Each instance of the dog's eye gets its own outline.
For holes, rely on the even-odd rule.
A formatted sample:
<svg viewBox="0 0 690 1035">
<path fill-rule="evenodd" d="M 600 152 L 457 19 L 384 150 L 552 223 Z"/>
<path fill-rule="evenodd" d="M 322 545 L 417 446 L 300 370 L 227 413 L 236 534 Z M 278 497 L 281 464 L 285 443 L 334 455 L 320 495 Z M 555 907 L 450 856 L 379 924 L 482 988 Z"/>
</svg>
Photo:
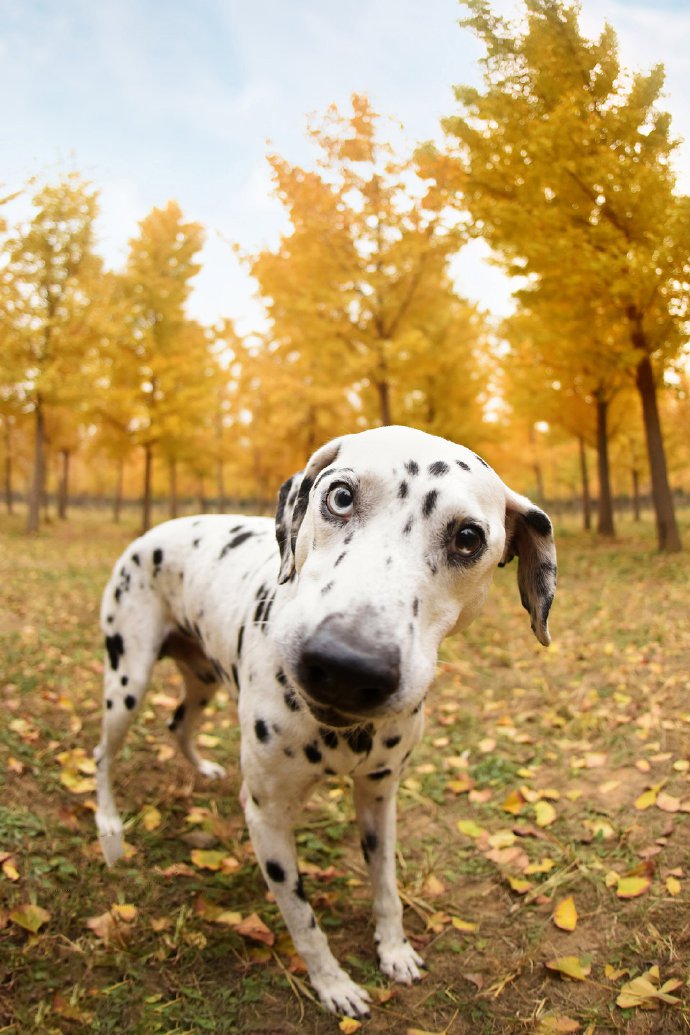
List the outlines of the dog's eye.
<svg viewBox="0 0 690 1035">
<path fill-rule="evenodd" d="M 484 537 L 480 529 L 472 525 L 463 525 L 456 532 L 451 544 L 451 552 L 457 556 L 465 558 L 470 558 L 476 555 L 480 550 L 484 544 Z"/>
<path fill-rule="evenodd" d="M 345 520 L 349 519 L 353 513 L 354 505 L 354 497 L 352 492 L 348 486 L 342 484 L 332 487 L 326 497 L 326 505 L 329 512 L 336 517 Z"/>
</svg>

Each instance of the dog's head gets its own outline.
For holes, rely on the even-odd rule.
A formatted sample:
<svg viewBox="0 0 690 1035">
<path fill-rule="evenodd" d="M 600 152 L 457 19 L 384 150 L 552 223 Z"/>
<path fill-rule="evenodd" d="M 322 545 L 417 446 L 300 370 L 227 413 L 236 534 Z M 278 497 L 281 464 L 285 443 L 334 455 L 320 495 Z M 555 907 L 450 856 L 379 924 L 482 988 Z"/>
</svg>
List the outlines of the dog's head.
<svg viewBox="0 0 690 1035">
<path fill-rule="evenodd" d="M 440 640 L 452 630 L 466 627 L 482 609 L 495 569 L 517 556 L 519 593 L 538 641 L 550 643 L 547 621 L 556 583 L 556 556 L 550 519 L 542 510 L 507 487 L 482 459 L 466 448 L 408 427 L 385 427 L 335 439 L 314 452 L 304 471 L 288 480 L 281 489 L 275 523 L 281 557 L 279 579 L 291 599 L 276 622 L 275 633 L 287 672 L 321 721 L 345 726 L 365 718 L 416 710 L 432 680 Z"/>
</svg>

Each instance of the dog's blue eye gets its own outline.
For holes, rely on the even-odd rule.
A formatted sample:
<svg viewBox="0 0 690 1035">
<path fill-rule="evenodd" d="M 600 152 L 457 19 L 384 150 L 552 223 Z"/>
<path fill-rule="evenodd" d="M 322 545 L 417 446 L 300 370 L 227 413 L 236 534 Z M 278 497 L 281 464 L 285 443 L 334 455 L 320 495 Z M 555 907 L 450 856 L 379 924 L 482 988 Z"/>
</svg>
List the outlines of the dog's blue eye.
<svg viewBox="0 0 690 1035">
<path fill-rule="evenodd" d="M 465 525 L 458 529 L 452 542 L 452 552 L 463 557 L 472 557 L 480 550 L 484 542 L 483 536 L 479 529 L 470 525 Z"/>
<path fill-rule="evenodd" d="M 331 514 L 341 519 L 346 520 L 352 515 L 354 504 L 354 497 L 352 491 L 346 486 L 341 484 L 331 488 L 326 497 L 326 506 Z"/>
</svg>

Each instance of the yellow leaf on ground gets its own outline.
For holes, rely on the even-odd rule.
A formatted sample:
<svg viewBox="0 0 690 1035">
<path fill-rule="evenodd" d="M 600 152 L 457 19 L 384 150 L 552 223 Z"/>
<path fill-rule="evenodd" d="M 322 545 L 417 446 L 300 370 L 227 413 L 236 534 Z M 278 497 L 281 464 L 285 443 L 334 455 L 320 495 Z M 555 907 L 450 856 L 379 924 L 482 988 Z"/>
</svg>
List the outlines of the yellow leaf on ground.
<svg viewBox="0 0 690 1035">
<path fill-rule="evenodd" d="M 14 882 L 18 881 L 20 876 L 18 871 L 16 868 L 16 862 L 15 858 L 11 856 L 7 856 L 2 863 L 2 869 L 3 873 L 10 881 Z"/>
<path fill-rule="evenodd" d="M 581 1031 L 581 1025 L 576 1021 L 568 1017 L 561 1015 L 547 1015 L 541 1017 L 535 1030 L 535 1035 L 569 1035 L 569 1033 L 575 1033 Z"/>
<path fill-rule="evenodd" d="M 554 911 L 552 918 L 555 925 L 562 930 L 569 931 L 573 931 L 576 927 L 578 916 L 574 900 L 571 895 L 558 903 Z"/>
<path fill-rule="evenodd" d="M 527 875 L 546 873 L 550 872 L 556 865 L 555 861 L 549 857 L 544 857 L 539 863 L 532 863 L 525 868 L 524 873 Z"/>
<path fill-rule="evenodd" d="M 670 895 L 675 896 L 679 894 L 681 890 L 681 886 L 680 882 L 676 877 L 672 876 L 668 876 L 665 883 L 667 891 Z"/>
<path fill-rule="evenodd" d="M 656 803 L 658 793 L 656 789 L 650 788 L 641 794 L 634 803 L 635 808 L 642 811 L 646 810 Z"/>
<path fill-rule="evenodd" d="M 422 885 L 422 891 L 425 896 L 430 898 L 437 897 L 445 893 L 447 889 L 444 883 L 434 874 L 429 874 Z"/>
<path fill-rule="evenodd" d="M 349 1016 L 343 1017 L 338 1026 L 340 1030 L 345 1035 L 351 1035 L 362 1027 L 361 1022 Z"/>
<path fill-rule="evenodd" d="M 193 849 L 190 856 L 194 865 L 201 869 L 207 869 L 213 871 L 218 871 L 221 869 L 226 853 L 220 850 Z"/>
<path fill-rule="evenodd" d="M 138 912 L 137 907 L 132 904 L 114 904 L 111 908 L 111 912 L 115 918 L 126 923 L 132 923 L 137 918 Z"/>
<path fill-rule="evenodd" d="M 157 829 L 160 825 L 162 817 L 160 811 L 154 806 L 147 806 L 142 810 L 141 817 L 141 821 L 145 830 L 151 832 Z"/>
<path fill-rule="evenodd" d="M 658 1000 L 671 1004 L 679 1002 L 679 998 L 669 994 L 682 985 L 682 981 L 674 979 L 667 981 L 659 988 L 659 967 L 653 966 L 646 973 L 635 978 L 623 985 L 620 993 L 616 1000 L 616 1004 L 623 1009 L 629 1008 L 640 1007 L 647 1009 L 654 1008 L 658 1005 Z"/>
<path fill-rule="evenodd" d="M 620 877 L 617 883 L 616 890 L 617 897 L 625 899 L 637 897 L 647 892 L 651 885 L 651 879 L 647 877 L 630 876 L 632 877 Z"/>
<path fill-rule="evenodd" d="M 511 791 L 500 806 L 503 811 L 513 815 L 519 814 L 525 804 L 525 800 L 522 794 L 518 791 Z"/>
<path fill-rule="evenodd" d="M 554 807 L 547 801 L 542 799 L 535 803 L 534 808 L 537 826 L 544 827 L 551 825 L 557 819 L 557 813 Z"/>
<path fill-rule="evenodd" d="M 457 829 L 464 835 L 474 839 L 479 837 L 486 832 L 474 820 L 468 819 L 462 819 L 457 821 Z"/>
<path fill-rule="evenodd" d="M 243 936 L 270 946 L 274 945 L 275 935 L 254 912 L 234 928 L 236 931 Z"/>
<path fill-rule="evenodd" d="M 479 925 L 473 922 L 463 920 L 458 917 L 451 917 L 451 925 L 457 930 L 468 933 L 476 931 Z"/>
<path fill-rule="evenodd" d="M 524 878 L 508 875 L 507 878 L 509 884 L 512 890 L 519 894 L 525 894 L 532 888 L 533 884 Z"/>
<path fill-rule="evenodd" d="M 560 973 L 564 976 L 576 980 L 585 980 L 591 971 L 591 965 L 583 958 L 572 955 L 557 958 L 546 963 L 546 968 Z"/>
<path fill-rule="evenodd" d="M 661 790 L 658 795 L 656 801 L 656 806 L 661 810 L 670 813 L 674 813 L 680 811 L 680 799 Z"/>
<path fill-rule="evenodd" d="M 21 927 L 35 934 L 46 923 L 51 919 L 51 914 L 40 906 L 30 903 L 26 903 L 12 909 L 9 913 L 9 919 Z"/>
</svg>

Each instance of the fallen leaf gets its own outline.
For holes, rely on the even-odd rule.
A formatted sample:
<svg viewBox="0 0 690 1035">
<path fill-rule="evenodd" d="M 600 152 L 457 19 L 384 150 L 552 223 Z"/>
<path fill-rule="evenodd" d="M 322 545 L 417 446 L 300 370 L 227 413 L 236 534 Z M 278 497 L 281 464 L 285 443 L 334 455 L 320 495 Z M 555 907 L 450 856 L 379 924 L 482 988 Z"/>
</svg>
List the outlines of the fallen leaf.
<svg viewBox="0 0 690 1035">
<path fill-rule="evenodd" d="M 542 799 L 536 802 L 534 806 L 536 826 L 543 828 L 552 824 L 557 819 L 557 813 L 554 807 L 547 801 Z"/>
<path fill-rule="evenodd" d="M 681 803 L 680 799 L 661 790 L 657 796 L 656 802 L 656 806 L 663 811 L 669 813 L 679 812 Z"/>
<path fill-rule="evenodd" d="M 41 927 L 51 919 L 51 915 L 48 911 L 37 905 L 30 903 L 26 903 L 11 909 L 8 915 L 10 920 L 31 933 L 37 933 Z"/>
<path fill-rule="evenodd" d="M 673 896 L 677 896 L 681 891 L 681 885 L 679 880 L 674 876 L 668 876 L 665 883 L 668 893 Z"/>
<path fill-rule="evenodd" d="M 564 976 L 576 980 L 585 980 L 591 971 L 591 964 L 583 957 L 579 957 L 572 955 L 557 958 L 546 963 L 546 968 L 560 973 Z"/>
<path fill-rule="evenodd" d="M 534 1030 L 534 1035 L 566 1035 L 577 1032 L 581 1030 L 581 1025 L 576 1021 L 564 1015 L 547 1015 L 540 1018 L 537 1026 Z"/>
<path fill-rule="evenodd" d="M 555 925 L 562 930 L 567 931 L 571 931 L 575 930 L 578 917 L 576 907 L 572 895 L 567 898 L 560 900 L 555 909 L 552 918 Z"/>
<path fill-rule="evenodd" d="M 477 930 L 479 925 L 474 922 L 466 921 L 458 917 L 451 917 L 451 923 L 454 928 L 462 932 L 473 932 Z"/>
<path fill-rule="evenodd" d="M 160 825 L 162 817 L 160 811 L 154 806 L 147 806 L 142 810 L 141 817 L 141 823 L 146 831 L 151 832 L 157 829 Z"/>
<path fill-rule="evenodd" d="M 3 873 L 10 881 L 14 882 L 18 881 L 20 876 L 16 866 L 16 862 L 15 858 L 11 856 L 7 856 L 2 863 L 2 869 Z"/>
<path fill-rule="evenodd" d="M 457 821 L 457 829 L 464 835 L 474 839 L 487 832 L 477 824 L 474 820 L 468 819 L 462 819 Z"/>
<path fill-rule="evenodd" d="M 669 994 L 682 985 L 682 981 L 673 978 L 659 987 L 660 978 L 658 966 L 653 966 L 646 972 L 623 985 L 619 995 L 616 1000 L 616 1004 L 623 1009 L 641 1007 L 647 1009 L 655 1009 L 658 1005 L 658 1000 L 671 1004 L 679 1002 L 679 998 Z"/>
<path fill-rule="evenodd" d="M 243 936 L 262 943 L 268 946 L 273 946 L 275 939 L 275 935 L 254 912 L 234 928 L 236 931 Z"/>
<path fill-rule="evenodd" d="M 527 893 L 532 888 L 533 884 L 529 881 L 522 877 L 508 875 L 507 880 L 512 890 L 521 895 Z"/>
<path fill-rule="evenodd" d="M 422 885 L 422 891 L 425 896 L 429 898 L 439 897 L 446 892 L 446 885 L 437 877 L 433 874 L 429 874 Z"/>
<path fill-rule="evenodd" d="M 634 807 L 639 810 L 643 811 L 649 808 L 656 803 L 658 793 L 655 788 L 650 788 L 645 791 L 635 800 Z"/>
<path fill-rule="evenodd" d="M 350 1035 L 360 1029 L 362 1025 L 360 1021 L 348 1016 L 343 1017 L 338 1026 L 340 1030 L 345 1035 Z"/>
<path fill-rule="evenodd" d="M 618 879 L 616 887 L 616 894 L 618 898 L 627 899 L 637 897 L 647 892 L 651 885 L 651 879 L 647 877 L 625 876 Z"/>
</svg>

